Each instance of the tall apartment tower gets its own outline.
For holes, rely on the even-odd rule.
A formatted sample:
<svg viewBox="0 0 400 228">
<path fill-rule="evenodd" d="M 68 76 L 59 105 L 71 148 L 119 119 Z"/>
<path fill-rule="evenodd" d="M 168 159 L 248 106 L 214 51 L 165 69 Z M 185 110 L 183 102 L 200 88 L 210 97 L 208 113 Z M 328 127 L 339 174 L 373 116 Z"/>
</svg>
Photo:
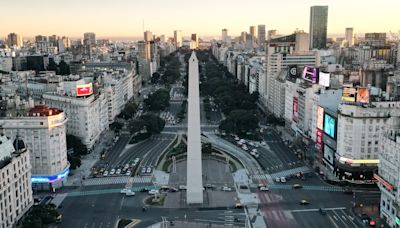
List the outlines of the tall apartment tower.
<svg viewBox="0 0 400 228">
<path fill-rule="evenodd" d="M 310 9 L 310 27 L 309 31 L 310 37 L 310 49 L 321 49 L 326 48 L 327 33 L 328 11 L 328 6 L 312 6 Z"/>
<path fill-rule="evenodd" d="M 265 25 L 258 25 L 257 38 L 258 41 L 257 41 L 259 45 L 264 44 L 266 40 L 266 34 Z"/>
<path fill-rule="evenodd" d="M 88 33 L 84 33 L 84 44 L 87 45 L 95 45 L 96 43 L 96 37 L 95 33 L 89 32 Z"/>
<path fill-rule="evenodd" d="M 250 26 L 249 31 L 249 32 L 253 38 L 253 39 L 257 37 L 256 34 L 256 27 L 254 26 Z"/>
<path fill-rule="evenodd" d="M 228 31 L 225 27 L 224 29 L 222 29 L 221 39 L 225 44 L 227 42 L 228 38 Z"/>
<path fill-rule="evenodd" d="M 14 46 L 19 47 L 21 47 L 23 44 L 22 36 L 18 34 L 14 33 L 10 33 L 9 35 L 8 33 L 7 41 L 7 45 L 10 47 Z"/>
<path fill-rule="evenodd" d="M 176 48 L 178 48 L 182 46 L 183 39 L 182 36 L 182 31 L 180 30 L 175 30 L 174 33 L 174 39 Z"/>
<path fill-rule="evenodd" d="M 353 28 L 346 28 L 345 33 L 345 38 L 347 42 L 348 47 L 353 47 L 354 45 L 354 32 Z"/>
</svg>

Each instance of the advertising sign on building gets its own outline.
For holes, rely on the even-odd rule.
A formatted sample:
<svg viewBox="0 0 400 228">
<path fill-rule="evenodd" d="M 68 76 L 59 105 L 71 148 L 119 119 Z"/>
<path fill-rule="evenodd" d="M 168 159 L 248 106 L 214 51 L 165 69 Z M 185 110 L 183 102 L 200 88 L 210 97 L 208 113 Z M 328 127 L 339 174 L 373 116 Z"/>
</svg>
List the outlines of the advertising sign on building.
<svg viewBox="0 0 400 228">
<path fill-rule="evenodd" d="M 298 123 L 298 99 L 297 97 L 293 97 L 293 101 L 292 114 L 292 120 L 297 123 Z"/>
<path fill-rule="evenodd" d="M 88 84 L 77 85 L 76 88 L 76 95 L 79 96 L 84 96 L 91 95 L 93 92 L 92 83 L 88 83 Z"/>
<path fill-rule="evenodd" d="M 317 128 L 316 131 L 316 144 L 319 151 L 322 152 L 323 148 L 323 132 L 322 130 Z"/>
<path fill-rule="evenodd" d="M 324 109 L 322 107 L 318 106 L 317 107 L 317 127 L 318 129 L 323 130 L 324 112 Z"/>
<path fill-rule="evenodd" d="M 336 124 L 336 120 L 335 118 L 331 116 L 326 113 L 325 112 L 324 119 L 324 131 L 326 134 L 332 138 L 335 138 Z"/>
<path fill-rule="evenodd" d="M 319 70 L 318 68 L 308 67 L 310 66 L 305 66 L 303 72 L 302 78 L 307 81 L 315 84 L 316 83 L 318 82 Z"/>
<path fill-rule="evenodd" d="M 325 87 L 329 87 L 330 85 L 330 74 L 328 73 L 320 72 L 319 75 L 319 84 Z"/>
<path fill-rule="evenodd" d="M 357 89 L 357 96 L 356 101 L 362 103 L 369 103 L 369 92 L 368 88 L 365 88 L 361 87 Z"/>
<path fill-rule="evenodd" d="M 297 78 L 297 67 L 296 65 L 292 65 L 288 67 L 288 75 L 290 79 Z"/>
<path fill-rule="evenodd" d="M 342 101 L 344 101 L 355 102 L 356 98 L 356 94 L 357 92 L 355 88 L 347 87 L 349 88 L 343 88 L 342 99 L 341 97 Z"/>
</svg>

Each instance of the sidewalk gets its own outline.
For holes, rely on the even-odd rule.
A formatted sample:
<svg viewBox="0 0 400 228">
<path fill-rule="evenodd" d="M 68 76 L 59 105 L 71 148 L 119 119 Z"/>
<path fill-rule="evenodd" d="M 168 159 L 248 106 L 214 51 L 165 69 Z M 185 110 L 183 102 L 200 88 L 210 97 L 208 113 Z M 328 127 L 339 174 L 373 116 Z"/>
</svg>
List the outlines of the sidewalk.
<svg viewBox="0 0 400 228">
<path fill-rule="evenodd" d="M 82 157 L 81 164 L 81 166 L 75 170 L 71 171 L 72 176 L 69 176 L 64 186 L 81 186 L 81 182 L 83 178 L 88 178 L 91 172 L 91 169 L 96 163 L 99 159 L 101 151 L 105 148 L 106 148 L 106 143 L 111 140 L 114 136 L 114 132 L 110 130 L 106 130 L 108 131 L 103 132 L 98 143 L 95 144 L 94 148 L 91 153 L 86 155 L 87 156 Z"/>
</svg>

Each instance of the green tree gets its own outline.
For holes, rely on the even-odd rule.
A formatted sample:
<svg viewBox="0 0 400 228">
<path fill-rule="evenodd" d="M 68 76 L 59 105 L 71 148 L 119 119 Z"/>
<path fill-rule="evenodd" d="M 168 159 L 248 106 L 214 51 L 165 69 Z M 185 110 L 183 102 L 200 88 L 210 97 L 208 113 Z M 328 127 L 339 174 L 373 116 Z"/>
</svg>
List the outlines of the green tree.
<svg viewBox="0 0 400 228">
<path fill-rule="evenodd" d="M 158 90 L 154 93 L 150 95 L 147 99 L 144 100 L 144 102 L 148 108 L 148 110 L 157 112 L 160 111 L 165 110 L 165 108 L 169 107 L 170 103 L 169 105 L 170 96 L 168 91 L 164 89 L 159 89 L 161 90 Z"/>
<path fill-rule="evenodd" d="M 81 141 L 79 138 L 73 135 L 67 135 L 66 137 L 67 145 L 67 149 L 71 149 L 71 147 L 74 151 L 74 154 L 77 155 L 84 155 L 88 152 L 86 147 Z"/>
<path fill-rule="evenodd" d="M 81 160 L 80 156 L 76 155 L 72 155 L 68 154 L 67 157 L 67 159 L 70 164 L 70 168 L 73 170 L 81 166 Z"/>
<path fill-rule="evenodd" d="M 140 118 L 145 126 L 147 130 L 150 134 L 157 134 L 161 132 L 164 128 L 165 124 L 165 121 L 157 115 L 156 115 L 152 113 L 149 113 L 142 115 Z"/>
<path fill-rule="evenodd" d="M 258 119 L 257 115 L 253 112 L 249 112 L 248 110 L 233 110 L 227 117 L 226 119 L 221 122 L 219 127 L 220 129 L 226 131 L 224 132 L 230 133 L 243 134 L 249 132 L 253 132 L 257 129 L 259 120 Z"/>
<path fill-rule="evenodd" d="M 160 73 L 156 72 L 155 71 L 152 75 L 151 80 L 152 83 L 157 83 L 159 81 L 160 77 Z"/>
<path fill-rule="evenodd" d="M 138 108 L 137 104 L 133 101 L 131 101 L 126 104 L 124 109 L 122 110 L 118 116 L 120 118 L 126 119 L 127 120 L 133 117 L 134 117 L 135 114 Z"/>
</svg>

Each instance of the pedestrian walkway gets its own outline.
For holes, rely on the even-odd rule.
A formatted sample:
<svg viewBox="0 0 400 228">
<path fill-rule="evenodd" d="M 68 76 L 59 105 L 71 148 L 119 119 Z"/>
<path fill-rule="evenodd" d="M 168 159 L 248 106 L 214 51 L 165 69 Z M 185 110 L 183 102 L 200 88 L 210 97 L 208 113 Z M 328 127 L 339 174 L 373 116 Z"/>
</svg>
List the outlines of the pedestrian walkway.
<svg viewBox="0 0 400 228">
<path fill-rule="evenodd" d="M 293 175 L 301 172 L 304 173 L 308 173 L 313 171 L 308 167 L 306 166 L 302 166 L 300 167 L 295 168 L 287 170 L 286 170 L 279 172 L 271 174 L 271 177 L 274 179 L 278 177 L 285 177 Z"/>
<path fill-rule="evenodd" d="M 100 185 L 120 184 L 125 184 L 129 182 L 134 183 L 151 183 L 152 181 L 152 176 L 148 176 L 142 177 L 137 176 L 133 177 L 130 181 L 130 177 L 126 176 L 122 176 L 124 177 L 110 177 L 96 178 L 86 179 L 83 183 L 83 185 L 87 186 Z"/>
<path fill-rule="evenodd" d="M 105 194 L 120 193 L 123 188 L 115 188 L 113 189 L 104 189 L 96 190 L 84 191 L 80 191 L 72 192 L 68 193 L 68 197 L 82 196 L 97 195 Z M 139 186 L 131 187 L 130 190 L 134 192 L 138 192 L 143 190 L 144 189 L 150 190 L 155 189 L 159 189 L 158 187 L 153 185 L 148 185 L 150 186 Z"/>
<path fill-rule="evenodd" d="M 251 178 L 255 180 L 265 180 L 269 183 L 273 183 L 273 179 L 271 175 L 267 174 L 254 174 L 256 175 L 252 175 Z"/>
</svg>

